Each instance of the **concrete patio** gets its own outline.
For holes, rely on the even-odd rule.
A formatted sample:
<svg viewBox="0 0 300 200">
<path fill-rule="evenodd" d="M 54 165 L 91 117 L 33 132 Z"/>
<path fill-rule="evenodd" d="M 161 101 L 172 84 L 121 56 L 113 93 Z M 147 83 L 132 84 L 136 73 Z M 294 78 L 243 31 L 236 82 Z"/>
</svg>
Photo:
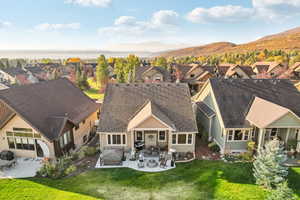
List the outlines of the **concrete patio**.
<svg viewBox="0 0 300 200">
<path fill-rule="evenodd" d="M 138 160 L 134 161 L 130 161 L 128 158 L 125 162 L 124 160 L 121 165 L 101 165 L 100 162 L 100 158 L 99 158 L 95 167 L 96 168 L 130 168 L 138 171 L 149 172 L 159 172 L 166 171 L 172 169 L 173 169 L 177 166 L 174 164 L 174 167 L 171 167 L 171 160 L 168 160 L 167 163 L 167 167 L 163 168 L 162 169 L 159 165 L 155 167 L 149 167 L 147 166 L 147 162 L 150 160 L 155 160 L 158 164 L 159 162 L 159 158 L 157 157 L 146 157 L 144 161 L 145 162 L 145 166 L 143 168 L 139 168 L 138 165 Z"/>
<path fill-rule="evenodd" d="M 7 178 L 26 178 L 33 177 L 35 176 L 37 171 L 42 167 L 42 161 L 41 159 L 23 158 L 17 158 L 17 161 L 15 166 L 10 168 L 11 169 L 0 170 L 0 179 Z"/>
</svg>

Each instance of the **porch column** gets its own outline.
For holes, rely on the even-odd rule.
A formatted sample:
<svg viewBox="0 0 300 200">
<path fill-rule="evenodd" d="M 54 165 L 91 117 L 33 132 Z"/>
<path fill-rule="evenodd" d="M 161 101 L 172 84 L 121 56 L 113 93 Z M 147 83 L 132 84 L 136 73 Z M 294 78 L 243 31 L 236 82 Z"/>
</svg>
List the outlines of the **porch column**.
<svg viewBox="0 0 300 200">
<path fill-rule="evenodd" d="M 291 128 L 288 128 L 287 131 L 285 141 L 286 146 L 288 142 L 288 140 L 290 133 Z"/>
<path fill-rule="evenodd" d="M 258 149 L 262 148 L 264 146 L 264 142 L 266 129 L 259 129 L 258 138 Z"/>
<path fill-rule="evenodd" d="M 212 139 L 211 132 L 212 122 L 212 118 L 209 118 L 209 134 L 208 141 L 210 142 Z"/>
<path fill-rule="evenodd" d="M 132 130 L 131 133 L 131 149 L 134 150 L 134 130 Z"/>
<path fill-rule="evenodd" d="M 172 132 L 170 129 L 168 132 L 168 152 L 170 150 L 172 143 Z"/>
</svg>

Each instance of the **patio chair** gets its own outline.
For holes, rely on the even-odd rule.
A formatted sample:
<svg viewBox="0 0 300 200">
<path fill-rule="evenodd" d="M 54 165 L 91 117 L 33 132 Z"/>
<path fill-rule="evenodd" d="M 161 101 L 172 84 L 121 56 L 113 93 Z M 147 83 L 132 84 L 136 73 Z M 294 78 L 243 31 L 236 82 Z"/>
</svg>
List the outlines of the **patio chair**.
<svg viewBox="0 0 300 200">
<path fill-rule="evenodd" d="M 162 159 L 160 162 L 160 168 L 167 168 L 167 160 L 166 159 Z"/>
</svg>

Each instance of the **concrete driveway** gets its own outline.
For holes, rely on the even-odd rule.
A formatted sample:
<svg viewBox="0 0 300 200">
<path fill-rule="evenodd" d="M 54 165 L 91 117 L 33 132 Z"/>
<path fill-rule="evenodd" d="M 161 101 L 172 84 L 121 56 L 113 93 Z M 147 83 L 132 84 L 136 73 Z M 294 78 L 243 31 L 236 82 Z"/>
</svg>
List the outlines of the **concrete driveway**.
<svg viewBox="0 0 300 200">
<path fill-rule="evenodd" d="M 17 161 L 16 166 L 13 167 L 9 169 L 1 170 L 0 171 L 0 178 L 26 178 L 33 177 L 35 176 L 37 171 L 42 167 L 42 159 L 23 158 L 17 158 Z"/>
</svg>

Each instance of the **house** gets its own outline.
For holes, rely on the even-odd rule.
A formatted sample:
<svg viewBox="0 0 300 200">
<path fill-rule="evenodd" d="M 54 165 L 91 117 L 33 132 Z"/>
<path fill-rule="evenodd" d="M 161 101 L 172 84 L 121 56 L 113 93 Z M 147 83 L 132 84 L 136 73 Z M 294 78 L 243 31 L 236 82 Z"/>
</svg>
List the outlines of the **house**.
<svg viewBox="0 0 300 200">
<path fill-rule="evenodd" d="M 99 126 L 97 130 L 100 140 L 100 146 L 101 150 L 113 148 L 122 148 L 128 151 L 133 150 L 136 142 L 144 142 L 146 149 L 153 147 L 158 147 L 167 151 L 173 149 L 179 152 L 185 153 L 190 152 L 194 153 L 195 149 L 195 136 L 198 131 L 192 105 L 189 89 L 187 84 L 179 83 L 134 83 L 132 84 L 108 84 L 106 91 L 100 118 Z"/>
<path fill-rule="evenodd" d="M 224 74 L 224 78 L 240 78 L 245 79 L 254 78 L 256 74 L 253 70 L 251 66 L 234 65 L 227 70 L 225 76 Z"/>
<path fill-rule="evenodd" d="M 41 67 L 35 66 L 27 66 L 29 67 L 25 67 L 24 69 L 27 73 L 28 74 L 31 76 L 35 77 L 38 81 L 43 81 L 48 80 L 48 76 L 47 72 L 42 69 Z"/>
<path fill-rule="evenodd" d="M 188 83 L 192 93 L 193 94 L 196 92 L 200 91 L 200 90 L 206 81 L 210 78 L 214 77 L 215 75 L 215 67 L 213 66 L 207 66 L 195 65 L 187 72 L 186 72 L 181 82 Z"/>
<path fill-rule="evenodd" d="M 46 81 L 34 84 L 16 87 L 0 91 L 0 134 L 1 138 L 0 143 L 0 152 L 4 150 L 10 150 L 20 157 L 32 157 L 30 158 L 42 157 L 57 158 L 84 144 L 87 140 L 91 131 L 93 131 L 99 110 L 99 105 L 97 104 L 83 93 L 74 85 L 66 79 L 56 79 L 58 80 Z"/>
<path fill-rule="evenodd" d="M 28 84 L 33 83 L 28 79 L 28 75 L 25 70 L 19 67 L 8 67 L 10 68 L 5 68 L 0 70 L 0 81 L 4 81 L 9 83 L 10 84 L 19 84 L 23 85 L 24 84 Z"/>
<path fill-rule="evenodd" d="M 275 78 L 279 76 L 288 69 L 283 65 L 279 63 L 275 62 L 255 62 L 252 67 L 254 72 L 257 74 L 256 78 Z"/>
<path fill-rule="evenodd" d="M 247 151 L 247 145 L 249 141 L 254 141 L 259 149 L 263 147 L 266 142 L 277 137 L 286 144 L 292 140 L 300 139 L 300 109 L 299 104 L 300 98 L 300 94 L 294 86 L 289 80 L 279 79 L 210 79 L 194 99 L 197 106 L 197 117 L 204 130 L 208 135 L 209 141 L 215 141 L 220 148 L 222 153 L 235 153 Z"/>
<path fill-rule="evenodd" d="M 137 67 L 135 71 L 135 81 L 138 82 L 145 82 L 149 83 L 154 82 L 171 82 L 171 76 L 170 72 L 166 69 L 162 67 L 154 66 L 139 66 L 141 67 Z"/>
</svg>

